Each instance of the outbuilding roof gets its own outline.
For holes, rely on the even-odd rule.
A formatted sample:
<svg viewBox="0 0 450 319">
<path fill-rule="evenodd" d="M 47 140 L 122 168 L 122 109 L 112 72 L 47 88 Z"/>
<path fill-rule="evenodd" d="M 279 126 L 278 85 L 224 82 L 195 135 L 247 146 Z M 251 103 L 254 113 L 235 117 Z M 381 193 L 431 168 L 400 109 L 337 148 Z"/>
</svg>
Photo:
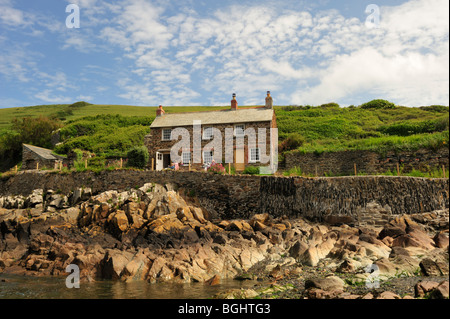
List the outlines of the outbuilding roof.
<svg viewBox="0 0 450 319">
<path fill-rule="evenodd" d="M 274 110 L 263 107 L 255 108 L 232 110 L 209 111 L 205 112 L 174 113 L 166 113 L 160 116 L 157 116 L 150 126 L 151 128 L 172 127 L 192 126 L 195 121 L 201 121 L 201 125 L 226 124 L 231 124 L 253 122 L 261 122 L 272 121 L 274 112 Z"/>
<path fill-rule="evenodd" d="M 31 151 L 35 153 L 44 159 L 51 160 L 58 160 L 58 158 L 54 155 L 52 154 L 52 150 L 47 149 L 31 145 L 27 144 L 23 144 L 23 146 L 27 148 Z"/>
</svg>

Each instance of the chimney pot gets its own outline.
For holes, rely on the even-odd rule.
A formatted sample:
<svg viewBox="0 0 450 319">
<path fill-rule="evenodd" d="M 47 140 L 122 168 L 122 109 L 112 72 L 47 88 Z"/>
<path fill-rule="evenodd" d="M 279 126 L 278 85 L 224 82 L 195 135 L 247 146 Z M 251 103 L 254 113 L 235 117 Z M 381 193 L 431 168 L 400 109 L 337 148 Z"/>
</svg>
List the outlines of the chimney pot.
<svg viewBox="0 0 450 319">
<path fill-rule="evenodd" d="M 237 110 L 238 108 L 238 104 L 236 99 L 236 95 L 237 94 L 233 93 L 231 103 L 231 110 Z"/>
<path fill-rule="evenodd" d="M 265 99 L 265 107 L 269 109 L 272 109 L 273 107 L 273 100 L 270 94 L 270 91 L 267 91 L 267 97 Z"/>
<path fill-rule="evenodd" d="M 164 114 L 165 112 L 162 107 L 162 105 L 159 105 L 158 109 L 156 111 L 156 116 L 160 116 Z"/>
</svg>

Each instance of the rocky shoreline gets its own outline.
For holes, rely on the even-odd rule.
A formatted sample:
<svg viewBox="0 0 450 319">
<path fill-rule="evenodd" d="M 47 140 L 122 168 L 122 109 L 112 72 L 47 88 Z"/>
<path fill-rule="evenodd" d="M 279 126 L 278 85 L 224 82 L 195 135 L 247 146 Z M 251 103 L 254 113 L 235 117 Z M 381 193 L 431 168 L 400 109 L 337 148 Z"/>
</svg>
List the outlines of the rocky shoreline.
<svg viewBox="0 0 450 319">
<path fill-rule="evenodd" d="M 106 279 L 127 281 L 142 280 L 149 282 L 203 282 L 209 285 L 220 284 L 222 279 L 251 280 L 255 282 L 252 289 L 230 291 L 214 296 L 219 299 L 230 298 L 374 299 L 448 298 L 449 240 L 449 209 L 419 214 L 391 216 L 383 225 L 365 225 L 345 224 L 345 218 L 329 218 L 326 223 L 318 223 L 305 219 L 273 218 L 267 214 L 256 214 L 246 220 L 214 220 L 193 196 L 171 185 L 147 184 L 122 192 L 112 190 L 93 195 L 91 189 L 77 189 L 68 195 L 52 191 L 35 190 L 28 196 L 0 196 L 0 273 L 40 276 L 67 276 L 66 267 L 70 264 L 78 264 L 82 282 Z M 384 209 L 375 204 L 369 208 L 375 212 Z"/>
</svg>

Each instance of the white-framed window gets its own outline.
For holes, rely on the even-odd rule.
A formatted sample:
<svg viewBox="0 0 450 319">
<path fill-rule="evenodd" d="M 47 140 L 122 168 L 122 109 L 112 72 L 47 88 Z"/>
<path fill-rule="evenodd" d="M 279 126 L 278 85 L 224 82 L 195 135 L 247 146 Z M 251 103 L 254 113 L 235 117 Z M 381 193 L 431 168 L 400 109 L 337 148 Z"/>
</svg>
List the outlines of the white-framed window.
<svg viewBox="0 0 450 319">
<path fill-rule="evenodd" d="M 244 134 L 245 132 L 245 125 L 243 124 L 239 124 L 235 125 L 234 135 L 237 137 L 240 137 L 246 135 Z"/>
<path fill-rule="evenodd" d="M 169 129 L 162 129 L 162 140 L 165 141 L 170 141 L 171 139 L 171 131 L 173 130 Z"/>
<path fill-rule="evenodd" d="M 249 162 L 254 163 L 259 162 L 260 160 L 260 149 L 258 148 L 251 148 L 250 151 L 250 157 Z"/>
<path fill-rule="evenodd" d="M 189 163 L 190 163 L 192 159 L 191 158 L 191 152 L 183 152 L 182 155 L 182 164 L 185 165 L 189 165 Z"/>
<path fill-rule="evenodd" d="M 162 161 L 163 159 L 163 154 L 161 153 L 157 153 L 157 160 Z"/>
<path fill-rule="evenodd" d="M 203 129 L 203 139 L 206 140 L 210 140 L 213 136 L 213 127 L 207 127 Z"/>
<path fill-rule="evenodd" d="M 203 154 L 203 162 L 204 164 L 208 164 L 212 163 L 213 159 L 213 151 L 204 151 Z"/>
</svg>

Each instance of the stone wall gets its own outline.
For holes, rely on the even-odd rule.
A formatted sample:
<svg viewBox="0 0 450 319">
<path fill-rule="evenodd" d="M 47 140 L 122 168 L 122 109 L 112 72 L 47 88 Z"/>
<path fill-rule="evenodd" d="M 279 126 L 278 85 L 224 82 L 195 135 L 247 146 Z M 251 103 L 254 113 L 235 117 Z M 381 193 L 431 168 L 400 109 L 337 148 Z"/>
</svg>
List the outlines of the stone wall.
<svg viewBox="0 0 450 319">
<path fill-rule="evenodd" d="M 182 138 L 180 137 L 176 140 L 166 141 L 162 140 L 162 130 L 165 128 L 152 128 L 151 133 L 145 136 L 144 141 L 144 145 L 148 148 L 150 157 L 149 166 L 152 162 L 152 158 L 156 160 L 156 152 L 159 150 L 164 150 L 168 153 L 172 147 L 174 145 Z M 264 122 L 251 122 L 243 123 L 246 129 L 251 128 L 255 129 L 255 144 L 257 141 L 258 129 L 262 128 L 266 130 L 266 147 L 265 154 L 270 155 L 270 127 L 276 127 L 276 121 L 275 117 L 271 123 L 270 121 Z M 220 144 L 222 147 L 222 158 L 215 161 L 220 162 L 225 162 L 226 147 L 225 142 L 225 136 L 226 138 L 225 130 L 230 128 L 234 130 L 234 124 L 229 124 L 201 125 L 201 132 L 203 135 L 203 129 L 210 127 L 213 127 L 219 129 L 221 133 L 222 141 Z M 185 129 L 189 132 L 191 152 L 191 158 L 193 158 L 192 150 L 194 149 L 193 140 L 193 125 L 189 126 L 179 127 Z M 244 156 L 245 164 L 248 164 L 249 157 L 248 146 L 248 136 L 245 136 L 244 141 L 245 154 Z M 200 147 L 202 151 L 205 147 L 205 146 L 211 143 L 214 139 L 207 140 L 202 138 Z M 191 164 L 191 168 L 196 169 L 202 169 L 202 163 Z M 236 149 L 236 139 L 233 135 L 233 149 Z M 203 162 L 203 153 L 201 155 L 202 160 Z"/>
<path fill-rule="evenodd" d="M 412 152 L 402 152 L 398 153 L 390 152 L 381 157 L 378 153 L 367 151 L 348 151 L 331 153 L 327 152 L 321 154 L 307 153 L 309 154 L 292 153 L 286 154 L 285 168 L 288 169 L 295 167 L 300 167 L 303 173 L 320 176 L 327 174 L 336 175 L 354 175 L 354 165 L 356 165 L 358 173 L 372 174 L 383 173 L 388 171 L 397 172 L 397 163 L 404 174 L 413 171 L 411 170 L 429 171 L 437 168 L 441 169 L 444 164 L 448 173 L 449 165 L 449 147 L 444 147 L 437 151 L 433 151 L 424 149 Z"/>
<path fill-rule="evenodd" d="M 13 195 L 30 195 L 34 189 L 52 190 L 60 193 L 67 194 L 79 188 L 91 188 L 93 194 L 109 190 L 121 191 L 142 186 L 147 183 L 169 184 L 186 196 L 196 200 L 215 218 L 248 218 L 254 214 L 267 212 L 274 216 L 285 216 L 289 217 L 302 216 L 317 220 L 325 219 L 331 216 L 339 217 L 343 216 L 357 221 L 362 216 L 368 217 L 367 211 L 377 205 L 392 214 L 411 214 L 449 208 L 449 190 L 448 179 L 432 179 L 405 177 L 374 176 L 323 178 L 284 177 L 262 176 L 236 176 L 189 172 L 117 170 L 98 173 L 88 172 L 80 172 L 69 174 L 61 174 L 49 172 L 23 172 L 0 179 L 0 196 Z"/>
<path fill-rule="evenodd" d="M 40 156 L 26 147 L 24 145 L 22 148 L 22 169 L 25 170 L 32 170 L 37 168 L 37 164 L 39 164 L 38 168 L 51 168 L 51 169 L 55 168 L 56 159 L 47 159 Z"/>
</svg>

